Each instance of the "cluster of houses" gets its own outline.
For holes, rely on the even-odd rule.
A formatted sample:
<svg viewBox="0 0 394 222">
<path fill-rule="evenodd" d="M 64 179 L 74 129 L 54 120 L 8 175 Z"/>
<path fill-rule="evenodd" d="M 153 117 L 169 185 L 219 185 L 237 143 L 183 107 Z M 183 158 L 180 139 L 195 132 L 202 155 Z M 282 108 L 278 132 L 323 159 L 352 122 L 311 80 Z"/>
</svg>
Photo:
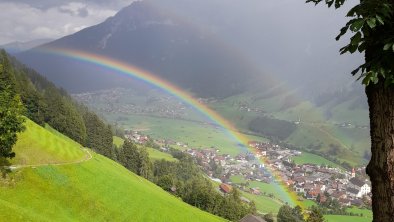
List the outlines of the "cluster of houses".
<svg viewBox="0 0 394 222">
<path fill-rule="evenodd" d="M 266 183 L 283 183 L 298 194 L 301 197 L 318 202 L 323 203 L 330 197 L 337 200 L 340 205 L 347 206 L 354 205 L 358 206 L 367 203 L 371 202 L 371 187 L 370 183 L 360 172 L 365 169 L 354 169 L 350 172 L 335 167 L 307 164 L 297 165 L 292 161 L 292 157 L 303 154 L 300 151 L 283 148 L 278 145 L 270 143 L 251 141 L 248 145 L 255 151 L 252 153 L 244 153 L 233 157 L 227 154 L 220 154 L 218 149 L 187 149 L 185 152 L 195 157 L 202 168 L 212 179 L 222 183 L 219 187 L 221 191 L 225 193 L 231 190 L 231 185 L 236 186 L 240 189 L 260 196 L 264 192 L 258 188 L 248 187 L 244 182 L 236 184 L 231 181 L 230 176 L 241 176 L 249 185 L 248 181 L 258 181 Z M 214 178 L 214 169 L 212 169 L 212 161 L 222 168 L 221 175 Z M 277 178 L 281 178 L 279 182 Z"/>
<path fill-rule="evenodd" d="M 149 137 L 145 135 L 142 135 L 140 132 L 131 130 L 125 130 L 125 136 L 124 134 L 125 139 L 126 139 L 132 142 L 139 144 L 144 144 L 148 142 L 149 141 Z"/>
<path fill-rule="evenodd" d="M 93 104 L 100 113 L 104 113 L 121 114 L 126 116 L 131 114 L 138 115 L 153 115 L 158 117 L 175 118 L 185 118 L 186 114 L 186 106 L 171 96 L 163 95 L 153 95 L 150 97 L 141 99 L 140 103 L 133 102 L 126 99 L 132 95 L 139 96 L 130 89 L 116 88 L 112 89 L 76 94 L 72 95 L 74 99 L 85 104 L 89 104 L 95 101 L 95 104 Z"/>
<path fill-rule="evenodd" d="M 307 199 L 316 201 L 323 204 L 330 197 L 337 200 L 340 205 L 347 206 L 353 205 L 358 206 L 368 203 L 370 204 L 371 198 L 371 187 L 370 182 L 366 179 L 356 175 L 354 168 L 351 173 L 343 172 L 339 171 L 335 168 L 321 167 L 319 166 L 305 164 L 292 169 L 293 175 L 289 180 L 292 188 L 298 193 Z"/>
<path fill-rule="evenodd" d="M 293 157 L 302 155 L 301 151 L 287 149 L 273 143 L 265 142 L 250 141 L 248 145 L 253 152 L 241 153 L 234 157 L 227 154 L 221 154 L 218 149 L 210 148 L 202 149 L 194 148 L 190 148 L 185 144 L 174 141 L 162 140 L 164 141 L 155 141 L 160 144 L 184 146 L 185 152 L 194 157 L 199 165 L 210 178 L 220 183 L 219 189 L 224 193 L 231 192 L 233 185 L 244 191 L 257 195 L 265 194 L 265 191 L 258 188 L 249 186 L 251 181 L 257 181 L 265 183 L 282 183 L 298 194 L 300 197 L 318 202 L 322 204 L 329 198 L 336 199 L 340 205 L 345 206 L 353 205 L 358 206 L 371 203 L 371 186 L 365 175 L 361 172 L 365 170 L 364 168 L 354 169 L 350 172 L 335 167 L 309 164 L 303 164 L 299 165 L 294 163 Z M 133 130 L 129 130 L 125 132 L 125 138 L 139 144 L 143 144 L 149 141 L 149 137 Z M 241 183 L 235 183 L 231 180 L 231 176 L 238 176 L 243 179 Z"/>
</svg>

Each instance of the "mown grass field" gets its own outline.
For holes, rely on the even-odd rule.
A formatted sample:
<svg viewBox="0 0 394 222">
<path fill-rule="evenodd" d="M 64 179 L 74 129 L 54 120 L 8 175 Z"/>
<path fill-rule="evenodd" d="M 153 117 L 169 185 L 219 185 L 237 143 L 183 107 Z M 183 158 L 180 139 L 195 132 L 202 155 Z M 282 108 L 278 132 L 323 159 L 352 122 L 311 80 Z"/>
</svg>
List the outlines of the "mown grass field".
<svg viewBox="0 0 394 222">
<path fill-rule="evenodd" d="M 305 152 L 302 152 L 302 154 L 298 156 L 295 156 L 291 159 L 297 164 L 308 164 L 325 165 L 342 169 L 342 167 L 337 164 L 330 161 L 320 156 L 313 154 Z"/>
<path fill-rule="evenodd" d="M 367 209 L 361 209 L 353 207 L 353 208 L 348 209 L 347 212 L 350 212 L 358 214 L 363 214 L 363 217 L 367 217 L 372 219 L 373 215 L 372 216 L 372 211 Z"/>
<path fill-rule="evenodd" d="M 48 126 L 44 128 L 27 119 L 25 123 L 26 130 L 18 135 L 18 140 L 12 151 L 16 152 L 16 157 L 12 159 L 11 163 L 16 165 L 23 164 L 32 164 L 55 163 L 62 163 L 76 161 L 84 159 L 86 157 L 86 153 L 81 148 L 82 146 L 65 136 L 56 131 Z"/>
<path fill-rule="evenodd" d="M 124 139 L 121 138 L 116 136 L 113 136 L 113 144 L 118 148 L 122 146 L 124 142 Z"/>
<path fill-rule="evenodd" d="M 231 176 L 230 177 L 230 181 L 233 183 L 238 184 L 245 183 L 246 181 L 243 176 L 239 175 L 233 175 Z"/>
<path fill-rule="evenodd" d="M 260 212 L 265 214 L 270 212 L 274 214 L 278 214 L 277 213 L 282 205 L 283 204 L 278 201 L 276 201 L 268 197 L 260 195 L 256 195 L 244 192 L 241 192 L 244 197 L 255 202 L 256 206 L 256 209 Z"/>
<path fill-rule="evenodd" d="M 242 152 L 248 151 L 243 147 L 222 129 L 213 125 L 190 121 L 146 116 L 135 116 L 131 115 L 127 117 L 127 121 L 123 121 L 121 125 L 123 128 L 136 130 L 151 136 L 156 139 L 169 139 L 178 142 L 184 143 L 193 148 L 207 148 L 214 147 L 220 150 L 221 153 L 234 156 Z M 265 138 L 251 135 L 246 135 L 251 140 L 268 141 Z M 107 116 L 111 119 L 118 118 L 115 116 Z"/>
<path fill-rule="evenodd" d="M 278 190 L 278 186 L 271 184 L 267 184 L 262 182 L 254 181 L 249 181 L 249 188 L 259 187 L 261 191 L 266 193 L 266 195 L 273 194 L 275 198 L 279 198 L 282 202 L 276 199 L 274 199 L 264 195 L 256 195 L 245 192 L 242 192 L 242 195 L 248 199 L 254 201 L 256 205 L 257 210 L 264 213 L 270 213 L 276 214 L 281 206 L 286 202 L 290 202 L 290 200 L 284 192 Z M 232 183 L 244 183 L 247 181 L 243 177 L 239 175 L 229 177 Z"/>
<path fill-rule="evenodd" d="M 28 167 L 15 170 L 5 179 L 0 179 L 0 212 L 1 218 L 11 222 L 16 221 L 153 221 L 225 221 L 220 218 L 204 212 L 185 203 L 148 181 L 137 176 L 115 162 L 92 152 L 93 158 L 82 163 L 59 166 Z M 80 155 L 72 155 L 81 152 L 78 145 L 70 146 L 62 150 L 64 145 L 68 144 L 60 137 L 28 121 L 26 135 L 20 137 L 26 139 L 16 147 L 18 156 L 24 156 L 25 163 L 36 163 L 38 159 L 42 163 L 47 159 L 64 161 L 78 159 Z M 35 146 L 31 147 L 23 144 L 28 144 L 31 138 L 40 138 L 46 142 L 41 143 L 34 141 Z M 34 155 L 25 155 L 25 151 L 30 153 L 34 152 L 47 158 L 38 158 Z M 51 148 L 53 144 L 56 148 Z"/>
<path fill-rule="evenodd" d="M 286 192 L 280 189 L 279 185 L 273 184 L 269 184 L 257 181 L 252 181 L 249 183 L 249 187 L 252 188 L 256 188 L 256 187 L 260 188 L 261 193 L 262 192 L 264 192 L 268 195 L 271 194 L 276 198 L 280 199 L 283 203 L 287 203 L 286 202 L 290 203 L 291 201 Z"/>
<path fill-rule="evenodd" d="M 170 155 L 170 154 L 162 152 L 156 149 L 151 148 L 147 148 L 147 150 L 149 154 L 149 158 L 154 161 L 163 159 L 169 161 L 178 161 L 178 160 Z"/>
<path fill-rule="evenodd" d="M 325 218 L 327 222 L 371 222 L 372 220 L 372 218 L 362 217 L 353 216 L 335 215 L 324 215 L 324 219 Z"/>
</svg>

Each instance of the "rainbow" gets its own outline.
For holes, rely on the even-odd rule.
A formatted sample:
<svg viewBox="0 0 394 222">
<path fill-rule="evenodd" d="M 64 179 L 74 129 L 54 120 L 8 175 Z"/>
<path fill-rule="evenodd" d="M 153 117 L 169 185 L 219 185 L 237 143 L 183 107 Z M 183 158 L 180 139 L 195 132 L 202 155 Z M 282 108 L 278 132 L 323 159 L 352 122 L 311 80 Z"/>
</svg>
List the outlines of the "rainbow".
<svg viewBox="0 0 394 222">
<path fill-rule="evenodd" d="M 124 63 L 107 57 L 78 50 L 61 48 L 49 48 L 47 47 L 43 50 L 39 50 L 42 52 L 69 58 L 88 63 L 103 67 L 104 68 L 122 73 L 157 87 L 176 97 L 182 101 L 189 105 L 212 121 L 214 123 L 220 126 L 227 134 L 231 136 L 233 140 L 247 148 L 252 153 L 256 154 L 257 150 L 248 146 L 248 138 L 244 135 L 238 132 L 233 124 L 203 103 L 189 94 L 189 93 L 175 85 L 149 72 L 129 64 Z M 285 194 L 291 205 L 298 205 L 304 208 L 303 202 L 299 201 L 296 193 L 288 189 L 282 177 L 278 172 L 278 171 L 271 167 L 267 159 L 263 158 L 258 159 L 263 163 L 264 163 L 269 172 L 275 179 L 277 181 L 279 192 Z"/>
</svg>

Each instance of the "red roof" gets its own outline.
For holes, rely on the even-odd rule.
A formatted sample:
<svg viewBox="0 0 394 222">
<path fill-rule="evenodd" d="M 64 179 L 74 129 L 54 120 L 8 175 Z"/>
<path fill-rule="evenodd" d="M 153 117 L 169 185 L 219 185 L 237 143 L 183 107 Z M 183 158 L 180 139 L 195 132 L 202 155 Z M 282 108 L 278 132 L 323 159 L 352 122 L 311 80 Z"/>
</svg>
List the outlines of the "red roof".
<svg viewBox="0 0 394 222">
<path fill-rule="evenodd" d="M 228 185 L 229 184 L 221 183 L 223 184 L 219 184 L 221 185 L 219 186 L 221 190 L 225 193 L 230 193 L 232 189 L 232 186 Z"/>
</svg>

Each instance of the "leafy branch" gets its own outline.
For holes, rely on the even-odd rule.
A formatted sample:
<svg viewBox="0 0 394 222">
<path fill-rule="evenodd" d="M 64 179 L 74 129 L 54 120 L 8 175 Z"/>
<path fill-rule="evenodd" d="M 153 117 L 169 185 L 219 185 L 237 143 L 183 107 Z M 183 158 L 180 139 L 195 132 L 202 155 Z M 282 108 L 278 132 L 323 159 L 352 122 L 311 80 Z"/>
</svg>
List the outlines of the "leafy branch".
<svg viewBox="0 0 394 222">
<path fill-rule="evenodd" d="M 369 85 L 370 83 L 377 84 L 380 80 L 384 80 L 384 85 L 387 86 L 394 84 L 394 75 L 393 71 L 394 51 L 393 16 L 394 15 L 392 6 L 388 2 L 387 0 L 361 0 L 359 4 L 350 9 L 346 16 L 351 18 L 341 30 L 336 39 L 337 41 L 347 33 L 350 32 L 352 35 L 348 44 L 340 49 L 341 54 L 347 53 L 364 52 L 369 49 L 373 49 L 374 58 L 370 58 L 364 63 L 351 72 L 352 75 L 356 75 L 360 72 L 358 79 L 362 79 L 362 83 L 365 85 Z M 336 9 L 342 6 L 346 0 L 306 0 L 307 3 L 311 2 L 316 5 L 323 2 L 329 7 L 334 6 Z M 376 33 L 381 33 L 378 35 L 374 34 Z"/>
</svg>

